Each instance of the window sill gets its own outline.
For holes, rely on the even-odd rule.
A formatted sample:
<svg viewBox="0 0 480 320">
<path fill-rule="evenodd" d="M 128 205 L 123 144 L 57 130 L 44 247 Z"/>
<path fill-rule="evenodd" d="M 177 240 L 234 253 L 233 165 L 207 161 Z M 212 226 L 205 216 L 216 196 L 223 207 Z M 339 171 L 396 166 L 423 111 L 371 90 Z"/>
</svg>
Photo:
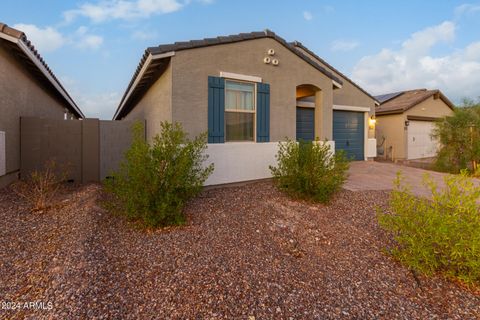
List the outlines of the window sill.
<svg viewBox="0 0 480 320">
<path fill-rule="evenodd" d="M 226 141 L 223 143 L 228 144 L 255 144 L 258 142 L 254 141 Z"/>
</svg>

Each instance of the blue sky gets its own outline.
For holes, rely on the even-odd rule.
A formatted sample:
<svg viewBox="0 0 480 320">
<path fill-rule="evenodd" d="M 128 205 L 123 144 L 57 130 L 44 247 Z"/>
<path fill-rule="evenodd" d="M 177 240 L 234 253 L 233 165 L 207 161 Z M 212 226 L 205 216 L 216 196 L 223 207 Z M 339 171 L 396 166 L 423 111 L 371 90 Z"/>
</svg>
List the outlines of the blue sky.
<svg viewBox="0 0 480 320">
<path fill-rule="evenodd" d="M 276 1 L 176 0 L 90 0 L 68 1 L 46 0 L 41 1 L 3 0 L 0 21 L 25 32 L 87 116 L 110 119 L 146 47 L 171 42 L 270 29 L 289 41 L 298 40 L 350 77 L 372 94 L 376 94 L 421 87 L 442 89 L 455 103 L 464 97 L 477 98 L 480 94 L 480 1 L 372 1 L 330 1 L 312 0 Z"/>
</svg>

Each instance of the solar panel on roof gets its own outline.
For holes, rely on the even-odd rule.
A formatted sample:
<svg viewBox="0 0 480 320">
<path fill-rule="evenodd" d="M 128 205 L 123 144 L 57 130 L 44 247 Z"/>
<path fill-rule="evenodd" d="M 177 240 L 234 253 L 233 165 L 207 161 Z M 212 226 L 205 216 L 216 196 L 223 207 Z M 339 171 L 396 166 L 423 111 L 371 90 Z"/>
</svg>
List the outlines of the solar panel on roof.
<svg viewBox="0 0 480 320">
<path fill-rule="evenodd" d="M 381 104 L 398 96 L 402 94 L 403 93 L 402 91 L 400 92 L 391 93 L 375 96 L 375 97 Z"/>
</svg>

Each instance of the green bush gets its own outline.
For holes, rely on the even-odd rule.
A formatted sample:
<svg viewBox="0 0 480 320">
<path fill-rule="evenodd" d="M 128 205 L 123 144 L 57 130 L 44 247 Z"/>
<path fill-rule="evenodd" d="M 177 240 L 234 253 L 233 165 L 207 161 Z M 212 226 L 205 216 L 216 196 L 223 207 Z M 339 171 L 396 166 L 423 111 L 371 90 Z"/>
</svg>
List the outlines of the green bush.
<svg viewBox="0 0 480 320">
<path fill-rule="evenodd" d="M 480 186 L 475 186 L 473 180 L 467 177 L 467 173 L 462 171 L 461 175 L 445 177 L 445 186 L 441 191 L 427 174 L 424 178 L 424 184 L 431 192 L 431 199 L 414 197 L 408 185 L 403 184 L 400 173 L 398 173 L 394 188 L 391 197 L 389 210 L 380 211 L 378 215 L 380 225 L 394 236 L 395 244 L 391 251 L 394 256 L 411 269 L 427 274 L 439 272 L 458 279 L 469 284 L 480 284 Z"/>
<path fill-rule="evenodd" d="M 473 101 L 465 100 L 462 106 L 455 109 L 453 115 L 437 122 L 434 130 L 433 135 L 441 144 L 434 167 L 437 170 L 446 172 L 457 173 L 464 169 L 468 169 L 473 174 L 475 170 L 475 166 L 480 162 L 480 103 L 475 104 Z"/>
<path fill-rule="evenodd" d="M 287 140 L 289 141 L 279 143 L 279 150 L 276 156 L 277 162 L 277 167 L 269 166 L 278 187 L 288 193 L 296 197 L 308 199 L 319 202 L 327 203 L 335 192 L 339 190 L 347 178 L 347 172 L 349 164 L 343 152 L 336 152 L 334 156 L 328 144 L 317 141 L 313 142 L 298 142 Z"/>
<path fill-rule="evenodd" d="M 133 141 L 130 149 L 126 152 L 125 159 L 121 164 L 119 171 L 113 174 L 113 178 L 105 181 L 106 189 L 113 195 L 111 202 L 115 204 L 114 208 L 125 214 L 130 218 L 141 221 L 147 226 L 151 227 L 183 224 L 185 220 L 182 210 L 187 200 L 198 194 L 201 190 L 203 184 L 213 170 L 213 163 L 205 168 L 202 163 L 208 158 L 203 152 L 206 148 L 206 133 L 190 141 L 178 123 L 172 124 L 162 121 L 161 126 L 161 133 L 154 138 L 151 145 L 144 140 L 144 126 L 137 122 L 133 127 Z"/>
</svg>

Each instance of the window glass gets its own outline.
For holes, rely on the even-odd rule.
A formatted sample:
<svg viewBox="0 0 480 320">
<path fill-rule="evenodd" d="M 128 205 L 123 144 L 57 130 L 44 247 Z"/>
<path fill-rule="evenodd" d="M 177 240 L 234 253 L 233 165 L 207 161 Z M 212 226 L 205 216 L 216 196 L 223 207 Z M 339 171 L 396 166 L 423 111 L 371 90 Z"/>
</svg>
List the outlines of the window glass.
<svg viewBox="0 0 480 320">
<path fill-rule="evenodd" d="M 225 106 L 226 110 L 241 110 L 254 111 L 254 84 L 238 82 L 226 81 L 226 97 Z"/>
<path fill-rule="evenodd" d="M 238 112 L 225 112 L 226 134 L 226 141 L 254 141 L 254 113 Z"/>
</svg>

